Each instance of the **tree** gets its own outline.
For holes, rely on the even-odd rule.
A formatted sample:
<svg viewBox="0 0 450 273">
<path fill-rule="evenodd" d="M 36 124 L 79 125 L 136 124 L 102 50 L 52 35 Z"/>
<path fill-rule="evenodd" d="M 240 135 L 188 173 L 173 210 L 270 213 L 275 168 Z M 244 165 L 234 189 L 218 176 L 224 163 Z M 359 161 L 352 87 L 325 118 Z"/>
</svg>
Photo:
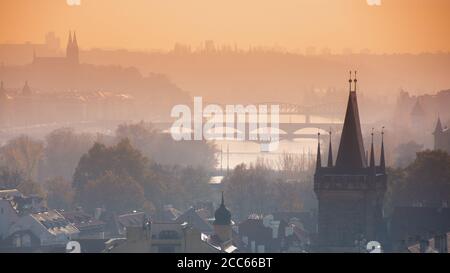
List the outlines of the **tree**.
<svg viewBox="0 0 450 273">
<path fill-rule="evenodd" d="M 62 177 L 56 177 L 45 182 L 45 189 L 47 193 L 47 204 L 50 208 L 65 209 L 70 209 L 72 206 L 74 198 L 74 191 L 72 187 L 70 182 L 66 180 Z"/>
<path fill-rule="evenodd" d="M 104 175 L 95 180 L 88 181 L 81 197 L 81 205 L 91 211 L 97 208 L 104 208 L 112 212 L 120 213 L 143 208 L 145 204 L 144 192 L 142 186 L 129 175 L 123 174 L 118 175 L 111 171 L 107 171 Z"/>
<path fill-rule="evenodd" d="M 204 200 L 210 197 L 209 176 L 207 172 L 202 168 L 195 168 L 188 166 L 190 167 L 183 168 L 180 173 L 179 178 L 181 184 L 184 190 L 183 189 L 184 194 L 180 193 L 180 195 L 185 201 L 185 203 L 192 203 L 196 201 Z"/>
<path fill-rule="evenodd" d="M 417 157 L 413 163 L 406 168 L 406 183 L 404 191 L 407 195 L 410 202 L 420 202 L 425 205 L 438 206 L 442 205 L 442 202 L 446 202 L 450 201 L 450 158 L 449 154 L 440 150 L 433 151 L 427 150 L 422 152 L 417 152 Z"/>
<path fill-rule="evenodd" d="M 92 147 L 94 140 L 93 136 L 85 133 L 81 134 L 76 134 L 72 128 L 61 128 L 51 132 L 51 133 L 46 136 L 45 159 L 46 157 L 46 172 L 47 176 L 54 177 L 60 176 L 68 180 L 72 178 L 76 167 L 82 155 L 88 151 L 90 147 Z"/>
<path fill-rule="evenodd" d="M 261 167 L 253 167 L 247 168 L 245 164 L 241 164 L 236 166 L 232 174 L 225 179 L 225 191 L 232 211 L 241 219 L 245 218 L 252 213 L 265 213 L 271 211 L 274 207 L 270 199 L 271 191 L 269 181 L 270 177 L 268 169 Z"/>
<path fill-rule="evenodd" d="M 395 207 L 398 206 L 407 205 L 409 197 L 406 193 L 406 173 L 405 169 L 401 168 L 388 168 L 386 169 L 388 179 L 387 184 L 387 190 L 385 195 L 384 204 L 384 208 L 388 215 L 392 213 Z"/>
<path fill-rule="evenodd" d="M 31 180 L 25 180 L 27 181 L 23 181 L 17 188 L 22 194 L 27 195 L 36 195 L 40 197 L 45 199 L 46 197 L 45 191 L 43 190 L 41 185 Z"/>
<path fill-rule="evenodd" d="M 148 161 L 140 152 L 132 147 L 128 139 L 122 139 L 117 145 L 108 147 L 99 143 L 95 143 L 91 149 L 87 153 L 82 156 L 75 171 L 73 181 L 73 185 L 76 190 L 77 195 L 82 193 L 87 182 L 96 180 L 106 174 L 108 171 L 120 176 L 130 176 L 135 181 L 141 182 L 144 178 Z"/>
<path fill-rule="evenodd" d="M 36 141 L 25 135 L 10 140 L 7 144 L 0 149 L 0 155 L 3 162 L 3 165 L 12 170 L 21 172 L 26 180 L 33 180 L 37 179 L 39 165 L 42 161 L 43 157 L 43 153 L 44 147 L 42 142 Z"/>
<path fill-rule="evenodd" d="M 411 142 L 401 144 L 396 148 L 397 156 L 396 162 L 398 167 L 403 168 L 404 168 L 414 161 L 416 157 L 416 153 L 422 150 L 423 149 L 423 145 L 418 144 L 413 141 L 409 141 Z"/>
<path fill-rule="evenodd" d="M 140 122 L 135 124 L 125 124 L 119 125 L 116 131 L 116 137 L 119 139 L 128 138 L 134 147 L 140 150 L 149 159 L 160 164 L 172 165 L 191 166 L 196 168 L 201 167 L 208 169 L 214 168 L 217 162 L 215 157 L 216 149 L 214 143 L 205 141 L 177 141 L 173 140 L 170 134 L 164 133 L 156 129 L 149 123 Z"/>
</svg>

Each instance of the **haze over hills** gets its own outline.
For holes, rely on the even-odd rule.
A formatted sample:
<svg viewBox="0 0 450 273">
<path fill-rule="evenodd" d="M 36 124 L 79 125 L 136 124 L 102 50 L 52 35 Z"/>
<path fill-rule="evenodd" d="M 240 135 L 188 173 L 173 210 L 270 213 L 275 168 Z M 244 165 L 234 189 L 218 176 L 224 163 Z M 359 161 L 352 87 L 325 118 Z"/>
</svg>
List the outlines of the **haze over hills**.
<svg viewBox="0 0 450 273">
<path fill-rule="evenodd" d="M 141 53 L 122 50 L 114 51 L 96 49 L 82 52 L 80 58 L 92 63 L 101 64 L 119 63 L 123 65 L 132 65 L 144 72 L 157 71 L 167 75 L 182 88 L 192 94 L 204 96 L 208 101 L 235 102 L 284 101 L 301 103 L 304 98 L 304 94 L 315 89 L 328 89 L 347 90 L 346 83 L 341 80 L 347 76 L 349 69 L 357 69 L 360 73 L 361 92 L 370 97 L 383 97 L 383 101 L 393 102 L 396 94 L 401 88 L 415 94 L 433 93 L 450 87 L 450 79 L 446 72 L 450 67 L 450 53 L 413 55 L 409 54 L 387 55 L 354 54 L 348 55 L 304 55 L 261 50 L 245 51 L 217 51 L 183 52 L 172 51 L 164 53 Z"/>
<path fill-rule="evenodd" d="M 258 47 L 243 50 L 236 47 L 216 47 L 212 41 L 206 41 L 202 47 L 192 50 L 190 46 L 176 44 L 173 50 L 153 52 L 99 49 L 80 50 L 80 63 L 109 66 L 111 71 L 121 70 L 125 74 L 132 75 L 140 72 L 143 76 L 159 74 L 164 74 L 176 85 L 191 95 L 202 96 L 208 101 L 226 103 L 244 103 L 270 101 L 292 102 L 305 104 L 308 98 L 307 93 L 313 91 L 338 90 L 345 98 L 347 87 L 343 80 L 350 69 L 359 71 L 361 92 L 364 96 L 380 99 L 384 102 L 394 102 L 397 93 L 401 89 L 417 95 L 428 93 L 435 93 L 450 87 L 450 79 L 446 73 L 450 67 L 450 53 L 396 54 L 372 54 L 365 52 L 354 54 L 330 54 L 326 51 L 320 54 L 296 54 L 283 51 L 279 49 Z M 45 55 L 58 56 L 62 55 L 62 50 L 52 48 L 48 45 L 30 44 L 0 45 L 0 62 L 5 66 L 32 63 L 34 51 L 39 56 Z"/>
</svg>

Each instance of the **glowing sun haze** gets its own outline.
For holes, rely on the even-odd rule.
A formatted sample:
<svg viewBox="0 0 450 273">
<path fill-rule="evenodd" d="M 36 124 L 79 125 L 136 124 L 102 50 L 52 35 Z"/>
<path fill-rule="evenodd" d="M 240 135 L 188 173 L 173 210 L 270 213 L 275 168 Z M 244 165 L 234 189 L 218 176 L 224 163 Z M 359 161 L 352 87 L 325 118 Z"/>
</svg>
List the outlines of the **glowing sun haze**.
<svg viewBox="0 0 450 273">
<path fill-rule="evenodd" d="M 334 52 L 341 52 L 343 48 L 351 48 L 356 51 L 366 48 L 379 53 L 406 52 L 412 53 L 441 51 L 450 51 L 450 1 L 445 0 L 258 0 L 59 0 L 2 0 L 0 6 L 0 43 L 6 42 L 43 41 L 44 34 L 49 31 L 53 31 L 65 41 L 69 29 L 77 31 L 81 47 L 86 48 L 98 47 L 140 49 L 165 49 L 172 48 L 175 42 L 197 45 L 208 39 L 220 44 L 238 45 L 244 49 L 250 45 L 281 46 L 291 50 L 303 50 L 310 45 L 319 48 L 328 47 Z"/>
</svg>

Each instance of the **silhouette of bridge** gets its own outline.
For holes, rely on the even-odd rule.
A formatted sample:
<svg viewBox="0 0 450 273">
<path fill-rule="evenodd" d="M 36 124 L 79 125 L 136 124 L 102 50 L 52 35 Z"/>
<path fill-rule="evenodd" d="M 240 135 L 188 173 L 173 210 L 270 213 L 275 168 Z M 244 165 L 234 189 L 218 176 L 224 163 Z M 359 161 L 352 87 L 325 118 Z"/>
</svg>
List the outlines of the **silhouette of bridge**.
<svg viewBox="0 0 450 273">
<path fill-rule="evenodd" d="M 317 131 L 322 131 L 322 137 L 327 137 L 324 133 L 330 130 L 334 133 L 339 133 L 342 129 L 343 122 L 311 122 L 311 116 L 328 118 L 329 120 L 343 116 L 343 107 L 345 107 L 345 103 L 337 103 L 323 104 L 311 106 L 304 106 L 290 103 L 270 102 L 262 102 L 254 105 L 257 106 L 266 105 L 270 112 L 270 105 L 279 105 L 280 122 L 278 127 L 279 131 L 279 140 L 291 140 L 301 138 L 317 138 L 317 133 L 310 130 L 307 132 L 300 132 L 304 129 L 317 129 Z M 43 136 L 50 131 L 62 127 L 70 127 L 77 129 L 92 131 L 98 130 L 105 133 L 113 133 L 119 124 L 124 123 L 131 123 L 131 120 L 98 120 L 96 121 L 87 121 L 60 123 L 40 124 L 16 127 L 4 128 L 0 131 L 2 138 L 7 139 L 15 135 L 24 134 L 35 134 Z M 223 131 L 224 136 L 227 131 L 233 130 L 233 136 L 237 136 L 240 133 L 244 133 L 246 140 L 251 141 L 248 136 L 266 128 L 270 131 L 270 123 L 266 126 L 261 126 L 257 123 L 254 124 L 247 121 L 245 125 L 246 132 L 241 132 L 235 123 L 232 128 L 227 128 L 226 122 L 222 128 L 215 128 Z M 154 127 L 163 131 L 169 132 L 173 124 L 174 120 L 150 120 Z M 304 116 L 304 121 L 299 122 L 287 121 L 281 120 L 284 115 L 290 117 L 295 115 Z M 362 123 L 363 130 L 370 129 L 370 125 Z M 257 131 L 249 131 L 251 128 L 257 128 Z M 225 105 L 215 104 L 223 107 L 225 110 Z M 191 128 L 194 128 L 194 123 L 191 123 Z M 253 142 L 263 142 L 265 141 L 257 140 Z"/>
<path fill-rule="evenodd" d="M 345 108 L 345 102 L 327 103 L 307 106 L 292 103 L 280 102 L 263 102 L 254 104 L 252 104 L 258 107 L 262 106 L 266 106 L 269 114 L 272 105 L 278 105 L 280 119 L 278 129 L 280 140 L 292 140 L 298 138 L 317 138 L 317 132 L 313 132 L 306 133 L 298 132 L 304 129 L 315 129 L 328 132 L 330 129 L 334 132 L 340 132 L 343 124 L 342 121 L 336 122 L 313 122 L 311 117 L 321 117 L 330 120 L 343 117 Z M 222 131 L 224 135 L 227 130 L 234 130 L 233 136 L 235 138 L 237 134 L 244 133 L 247 140 L 251 141 L 248 136 L 255 133 L 255 131 L 248 131 L 252 128 L 257 128 L 257 132 L 260 130 L 264 130 L 266 128 L 270 130 L 270 123 L 266 126 L 260 127 L 258 123 L 250 123 L 246 117 L 245 128 L 245 132 L 240 131 L 235 123 L 230 127 L 224 122 L 222 127 L 214 128 L 220 131 Z M 154 127 L 161 130 L 170 132 L 170 129 L 173 124 L 173 121 L 152 121 Z M 219 103 L 205 102 L 204 105 L 216 105 L 222 108 L 225 114 L 226 105 Z M 303 121 L 297 122 L 292 121 L 292 116 L 302 116 L 304 117 Z M 191 128 L 194 128 L 195 123 L 191 122 Z M 287 117 L 288 121 L 283 120 L 283 117 Z M 207 121 L 204 118 L 202 125 Z M 254 141 L 257 142 L 265 142 L 263 141 Z"/>
</svg>

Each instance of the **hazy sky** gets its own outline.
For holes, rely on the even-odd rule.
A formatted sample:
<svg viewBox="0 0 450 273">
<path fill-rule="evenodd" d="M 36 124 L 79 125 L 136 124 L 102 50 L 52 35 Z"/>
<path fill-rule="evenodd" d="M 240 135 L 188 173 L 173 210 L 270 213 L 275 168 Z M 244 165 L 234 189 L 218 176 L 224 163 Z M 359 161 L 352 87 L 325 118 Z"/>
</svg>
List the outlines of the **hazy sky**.
<svg viewBox="0 0 450 273">
<path fill-rule="evenodd" d="M 187 43 L 195 46 L 208 39 L 214 40 L 217 44 L 228 44 L 246 48 L 250 45 L 281 46 L 291 50 L 303 50 L 310 45 L 319 48 L 328 47 L 334 52 L 340 53 L 343 48 L 351 48 L 356 51 L 366 48 L 378 53 L 438 51 L 450 51 L 450 0 L 383 0 L 380 6 L 369 6 L 366 0 L 81 0 L 80 6 L 69 6 L 66 2 L 78 0 L 0 0 L 0 42 L 22 42 L 27 41 L 42 42 L 46 32 L 53 31 L 66 42 L 68 30 L 76 30 L 81 48 L 101 47 L 139 49 L 165 49 L 172 48 L 175 42 Z"/>
</svg>

